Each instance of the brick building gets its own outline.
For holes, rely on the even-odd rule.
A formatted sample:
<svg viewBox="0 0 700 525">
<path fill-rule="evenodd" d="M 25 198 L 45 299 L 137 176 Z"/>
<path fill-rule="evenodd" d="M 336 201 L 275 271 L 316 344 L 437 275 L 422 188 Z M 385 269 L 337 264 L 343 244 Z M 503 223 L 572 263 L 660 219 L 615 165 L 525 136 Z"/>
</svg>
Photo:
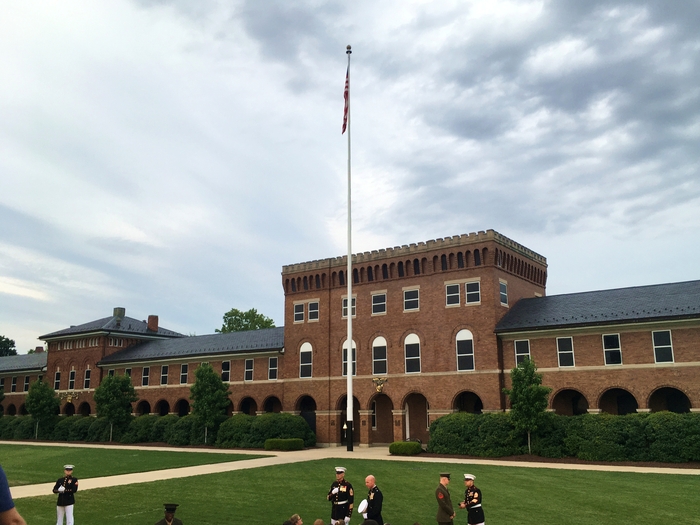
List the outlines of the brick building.
<svg viewBox="0 0 700 525">
<path fill-rule="evenodd" d="M 249 332 L 189 337 L 159 327 L 156 315 L 143 322 L 125 316 L 125 309 L 115 308 L 114 316 L 42 336 L 49 347 L 42 364 L 34 361 L 32 373 L 51 379 L 62 398 L 62 413 L 94 414 L 93 391 L 106 374 L 130 374 L 140 399 L 134 408 L 135 414 L 189 413 L 189 390 L 198 364 L 208 361 L 231 387 L 231 413 L 296 412 L 307 419 L 323 445 L 343 442 L 348 367 L 353 375 L 355 438 L 363 445 L 412 438 L 427 440 L 429 423 L 451 411 L 500 411 L 508 408 L 502 390 L 517 359 L 534 358 L 552 391 L 550 407 L 560 413 L 654 411 L 659 410 L 690 411 L 700 406 L 700 281 L 545 297 L 547 259 L 492 230 L 481 232 L 353 255 L 353 299 L 348 305 L 345 256 L 283 266 L 282 281 L 285 297 L 285 327 Z M 2 401 L 5 414 L 22 413 L 23 392 Z M 9 368 L 0 358 L 0 377 L 7 383 L 27 372 Z M 346 340 L 347 308 L 354 319 L 352 352 Z"/>
</svg>

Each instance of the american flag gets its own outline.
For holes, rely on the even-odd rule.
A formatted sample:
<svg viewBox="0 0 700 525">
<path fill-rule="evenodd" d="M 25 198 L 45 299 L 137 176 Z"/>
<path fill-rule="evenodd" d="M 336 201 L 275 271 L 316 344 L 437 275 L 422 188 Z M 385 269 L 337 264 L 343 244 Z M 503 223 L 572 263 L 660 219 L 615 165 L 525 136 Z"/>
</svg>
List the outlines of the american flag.
<svg viewBox="0 0 700 525">
<path fill-rule="evenodd" d="M 346 131 L 347 125 L 349 105 L 349 65 L 348 67 L 346 77 L 344 92 L 344 102 L 345 100 L 342 129 L 341 135 Z"/>
</svg>

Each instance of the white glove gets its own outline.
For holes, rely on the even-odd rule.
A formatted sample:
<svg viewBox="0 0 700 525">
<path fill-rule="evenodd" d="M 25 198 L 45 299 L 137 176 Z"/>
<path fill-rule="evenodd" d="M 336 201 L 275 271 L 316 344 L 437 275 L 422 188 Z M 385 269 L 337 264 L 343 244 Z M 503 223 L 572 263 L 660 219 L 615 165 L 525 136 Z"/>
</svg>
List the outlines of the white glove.
<svg viewBox="0 0 700 525">
<path fill-rule="evenodd" d="M 337 494 L 339 492 L 339 488 L 337 487 L 336 487 L 332 489 L 331 493 L 333 494 Z"/>
<path fill-rule="evenodd" d="M 60 486 L 58 489 L 58 492 L 61 493 L 65 492 L 65 488 L 64 486 Z"/>
<path fill-rule="evenodd" d="M 364 519 L 367 519 L 367 513 L 364 513 L 362 514 Z"/>
<path fill-rule="evenodd" d="M 350 517 L 346 516 L 344 519 L 345 525 L 348 525 L 350 521 Z"/>
</svg>

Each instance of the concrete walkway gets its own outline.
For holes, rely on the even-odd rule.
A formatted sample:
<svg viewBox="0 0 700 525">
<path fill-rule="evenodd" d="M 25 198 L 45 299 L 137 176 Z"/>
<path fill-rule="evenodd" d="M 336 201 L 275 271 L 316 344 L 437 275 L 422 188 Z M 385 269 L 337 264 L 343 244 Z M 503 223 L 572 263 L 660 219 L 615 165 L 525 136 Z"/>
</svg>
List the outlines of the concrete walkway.
<svg viewBox="0 0 700 525">
<path fill-rule="evenodd" d="M 639 473 L 687 475 L 700 475 L 700 469 L 672 468 L 557 463 L 506 461 L 483 459 L 461 459 L 434 457 L 407 456 L 391 456 L 387 447 L 355 447 L 354 451 L 349 452 L 343 447 L 329 447 L 287 452 L 261 452 L 269 455 L 263 458 L 168 469 L 154 471 L 84 479 L 80 478 L 80 491 L 84 490 L 156 481 L 284 464 L 323 459 L 335 458 L 339 460 L 353 459 L 404 461 L 434 463 L 451 463 L 457 465 L 482 465 L 569 470 L 628 472 Z M 257 451 L 234 449 L 187 449 L 171 447 L 157 447 L 64 443 L 24 443 L 0 441 L 0 445 L 7 444 L 17 444 L 42 446 L 108 448 L 108 449 L 170 451 L 185 453 L 192 452 L 202 452 L 215 454 L 240 453 L 261 453 Z M 13 498 L 17 499 L 51 494 L 54 482 L 31 485 L 20 486 L 11 488 Z"/>
</svg>

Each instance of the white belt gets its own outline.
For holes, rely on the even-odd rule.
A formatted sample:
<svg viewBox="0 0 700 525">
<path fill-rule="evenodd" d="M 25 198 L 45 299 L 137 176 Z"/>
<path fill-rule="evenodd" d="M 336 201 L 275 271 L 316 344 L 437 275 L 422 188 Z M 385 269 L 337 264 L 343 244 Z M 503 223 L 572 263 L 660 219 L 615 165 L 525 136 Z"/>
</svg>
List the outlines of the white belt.
<svg viewBox="0 0 700 525">
<path fill-rule="evenodd" d="M 474 505 L 468 508 L 471 508 L 469 509 L 477 508 L 481 507 L 481 504 L 476 504 L 478 505 Z"/>
<path fill-rule="evenodd" d="M 346 501 L 335 502 L 336 505 L 340 505 L 347 504 L 348 502 L 348 500 L 344 500 Z"/>
</svg>

